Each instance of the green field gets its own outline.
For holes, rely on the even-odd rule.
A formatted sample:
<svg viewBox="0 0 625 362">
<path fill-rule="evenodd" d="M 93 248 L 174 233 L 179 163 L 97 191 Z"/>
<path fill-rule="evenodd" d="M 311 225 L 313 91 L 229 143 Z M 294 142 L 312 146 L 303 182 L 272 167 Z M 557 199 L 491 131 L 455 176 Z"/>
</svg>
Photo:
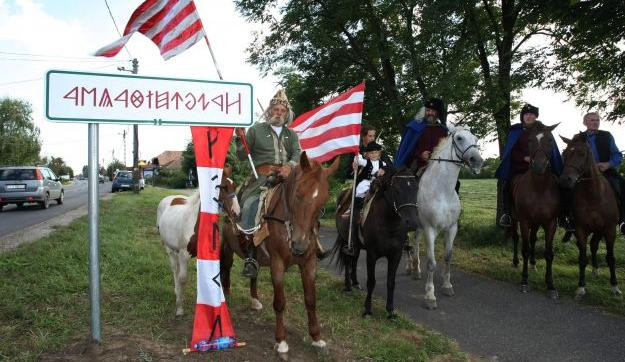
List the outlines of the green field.
<svg viewBox="0 0 625 362">
<path fill-rule="evenodd" d="M 182 360 L 180 349 L 188 345 L 191 332 L 195 297 L 195 263 L 190 263 L 185 305 L 185 317 L 181 320 L 174 320 L 174 294 L 170 268 L 155 225 L 156 203 L 171 191 L 148 187 L 138 195 L 131 193 L 117 194 L 112 200 L 100 202 L 101 280 L 103 348 L 112 353 L 101 360 L 118 360 L 120 348 L 127 360 Z M 0 256 L 0 360 L 19 360 L 30 361 L 47 357 L 67 359 L 77 353 L 82 361 L 87 358 L 80 347 L 89 334 L 88 266 L 87 251 L 87 220 L 83 217 L 40 240 Z M 362 319 L 360 315 L 364 297 L 363 293 L 343 294 L 341 281 L 326 271 L 319 269 L 317 283 L 317 303 L 323 338 L 330 348 L 330 360 L 465 360 L 470 358 L 460 351 L 453 341 L 414 324 L 402 316 L 395 320 L 387 320 L 382 300 L 374 300 L 374 318 Z M 259 280 L 260 301 L 266 306 L 260 314 L 249 310 L 247 282 L 238 275 L 242 265 L 238 259 L 234 265 L 232 294 L 228 301 L 234 325 L 240 336 L 249 338 L 247 347 L 219 353 L 219 360 L 234 361 L 272 358 L 274 315 L 271 305 L 272 291 L 268 270 L 262 269 Z M 307 330 L 306 314 L 303 303 L 301 282 L 296 268 L 291 268 L 285 279 L 287 302 L 287 337 L 293 353 L 305 353 L 299 360 L 315 360 Z M 250 337 L 262 332 L 263 342 Z M 188 358 L 207 359 L 205 355 L 196 355 Z"/>
<path fill-rule="evenodd" d="M 464 270 L 515 283 L 521 283 L 521 266 L 517 269 L 512 267 L 513 244 L 511 240 L 505 242 L 503 230 L 495 226 L 496 200 L 496 180 L 462 180 L 460 193 L 462 205 L 461 226 L 455 243 L 453 264 Z M 559 228 L 554 241 L 555 256 L 553 268 L 553 275 L 555 286 L 561 297 L 572 297 L 577 287 L 578 275 L 578 250 L 574 239 L 568 243 L 561 243 L 563 231 Z M 596 278 L 591 272 L 589 248 L 588 253 L 589 262 L 586 273 L 586 285 L 587 293 L 582 303 L 602 307 L 608 310 L 620 314 L 625 314 L 625 303 L 622 298 L 613 296 L 610 290 L 609 273 L 605 260 L 605 243 L 601 243 L 598 253 L 599 274 Z M 545 265 L 544 256 L 544 238 L 541 230 L 536 246 L 537 272 L 530 272 L 530 284 L 534 289 L 546 290 L 544 279 Z M 615 250 L 617 273 L 617 278 L 621 284 L 625 283 L 625 239 L 620 235 L 616 241 Z M 442 242 L 436 246 L 440 249 Z M 519 244 L 519 259 L 521 257 Z M 442 255 L 439 250 L 438 255 Z"/>
</svg>

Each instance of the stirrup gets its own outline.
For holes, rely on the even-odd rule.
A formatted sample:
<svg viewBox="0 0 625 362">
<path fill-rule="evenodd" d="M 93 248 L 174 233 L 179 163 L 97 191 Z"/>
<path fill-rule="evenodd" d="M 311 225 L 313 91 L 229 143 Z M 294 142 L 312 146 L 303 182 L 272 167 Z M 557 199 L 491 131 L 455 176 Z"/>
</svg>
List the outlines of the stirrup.
<svg viewBox="0 0 625 362">
<path fill-rule="evenodd" d="M 350 249 L 348 246 L 344 246 L 341 248 L 341 252 L 346 255 L 350 256 L 354 256 L 355 254 L 355 250 L 353 246 Z"/>
<path fill-rule="evenodd" d="M 621 222 L 619 225 L 619 229 L 622 235 L 625 235 L 625 222 Z"/>
<path fill-rule="evenodd" d="M 499 221 L 499 226 L 504 227 L 511 227 L 512 225 L 512 220 L 509 214 L 506 213 L 502 215 Z"/>
<path fill-rule="evenodd" d="M 251 228 L 247 229 L 245 229 L 242 227 L 237 223 L 236 224 L 237 230 L 242 233 L 247 235 L 251 235 L 255 233 L 260 227 L 262 225 L 257 225 Z"/>
<path fill-rule="evenodd" d="M 244 266 L 242 272 L 243 276 L 251 278 L 253 278 L 257 277 L 259 268 L 259 264 L 258 263 L 255 259 L 251 258 L 246 258 L 244 261 Z"/>
</svg>

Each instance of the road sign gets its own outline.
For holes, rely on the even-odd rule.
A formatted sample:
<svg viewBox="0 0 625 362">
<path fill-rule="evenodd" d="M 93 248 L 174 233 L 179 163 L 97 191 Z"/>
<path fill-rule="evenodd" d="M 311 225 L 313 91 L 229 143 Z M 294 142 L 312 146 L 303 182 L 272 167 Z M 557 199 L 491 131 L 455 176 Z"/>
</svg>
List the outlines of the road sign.
<svg viewBox="0 0 625 362">
<path fill-rule="evenodd" d="M 230 82 L 111 74 L 51 70 L 46 73 L 46 116 L 50 121 L 92 123 L 113 123 L 167 125 L 204 125 L 246 127 L 253 125 L 253 88 L 251 84 Z"/>
</svg>

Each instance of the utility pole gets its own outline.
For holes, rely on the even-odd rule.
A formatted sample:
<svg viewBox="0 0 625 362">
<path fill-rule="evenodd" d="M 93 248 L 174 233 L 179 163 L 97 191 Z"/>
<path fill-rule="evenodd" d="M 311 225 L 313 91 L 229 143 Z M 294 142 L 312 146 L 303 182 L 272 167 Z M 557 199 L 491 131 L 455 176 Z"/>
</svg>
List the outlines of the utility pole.
<svg viewBox="0 0 625 362">
<path fill-rule="evenodd" d="M 134 191 L 138 193 L 139 187 L 139 178 L 138 159 L 139 161 L 138 152 L 139 145 L 138 138 L 138 125 L 134 123 L 133 128 L 133 171 Z M 118 67 L 118 70 L 123 71 L 128 71 L 133 74 L 138 74 L 138 68 L 139 66 L 137 58 L 133 58 L 131 62 L 132 64 L 132 69 L 127 69 L 124 67 Z"/>
</svg>

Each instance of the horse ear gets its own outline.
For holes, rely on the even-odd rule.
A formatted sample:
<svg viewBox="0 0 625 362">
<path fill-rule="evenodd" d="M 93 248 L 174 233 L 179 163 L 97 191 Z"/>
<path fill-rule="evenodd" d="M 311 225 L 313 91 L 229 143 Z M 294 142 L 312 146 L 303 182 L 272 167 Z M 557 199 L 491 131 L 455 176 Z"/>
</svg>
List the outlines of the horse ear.
<svg viewBox="0 0 625 362">
<path fill-rule="evenodd" d="M 547 129 L 550 131 L 552 131 L 561 123 L 559 122 L 551 126 L 547 126 Z"/>
<path fill-rule="evenodd" d="M 564 143 L 568 145 L 571 141 L 571 139 L 569 139 L 561 135 L 559 135 L 561 139 L 562 139 Z"/>
<path fill-rule="evenodd" d="M 336 157 L 333 162 L 328 168 L 324 169 L 325 175 L 326 173 L 326 177 L 329 177 L 334 174 L 337 170 L 340 164 L 340 155 Z"/>
<path fill-rule="evenodd" d="M 233 171 L 233 168 L 230 166 L 228 166 L 223 169 L 223 176 L 224 178 L 228 178 L 232 175 Z"/>
<path fill-rule="evenodd" d="M 303 151 L 300 156 L 300 161 L 299 163 L 302 170 L 306 171 L 311 169 L 311 166 L 305 151 Z"/>
</svg>

